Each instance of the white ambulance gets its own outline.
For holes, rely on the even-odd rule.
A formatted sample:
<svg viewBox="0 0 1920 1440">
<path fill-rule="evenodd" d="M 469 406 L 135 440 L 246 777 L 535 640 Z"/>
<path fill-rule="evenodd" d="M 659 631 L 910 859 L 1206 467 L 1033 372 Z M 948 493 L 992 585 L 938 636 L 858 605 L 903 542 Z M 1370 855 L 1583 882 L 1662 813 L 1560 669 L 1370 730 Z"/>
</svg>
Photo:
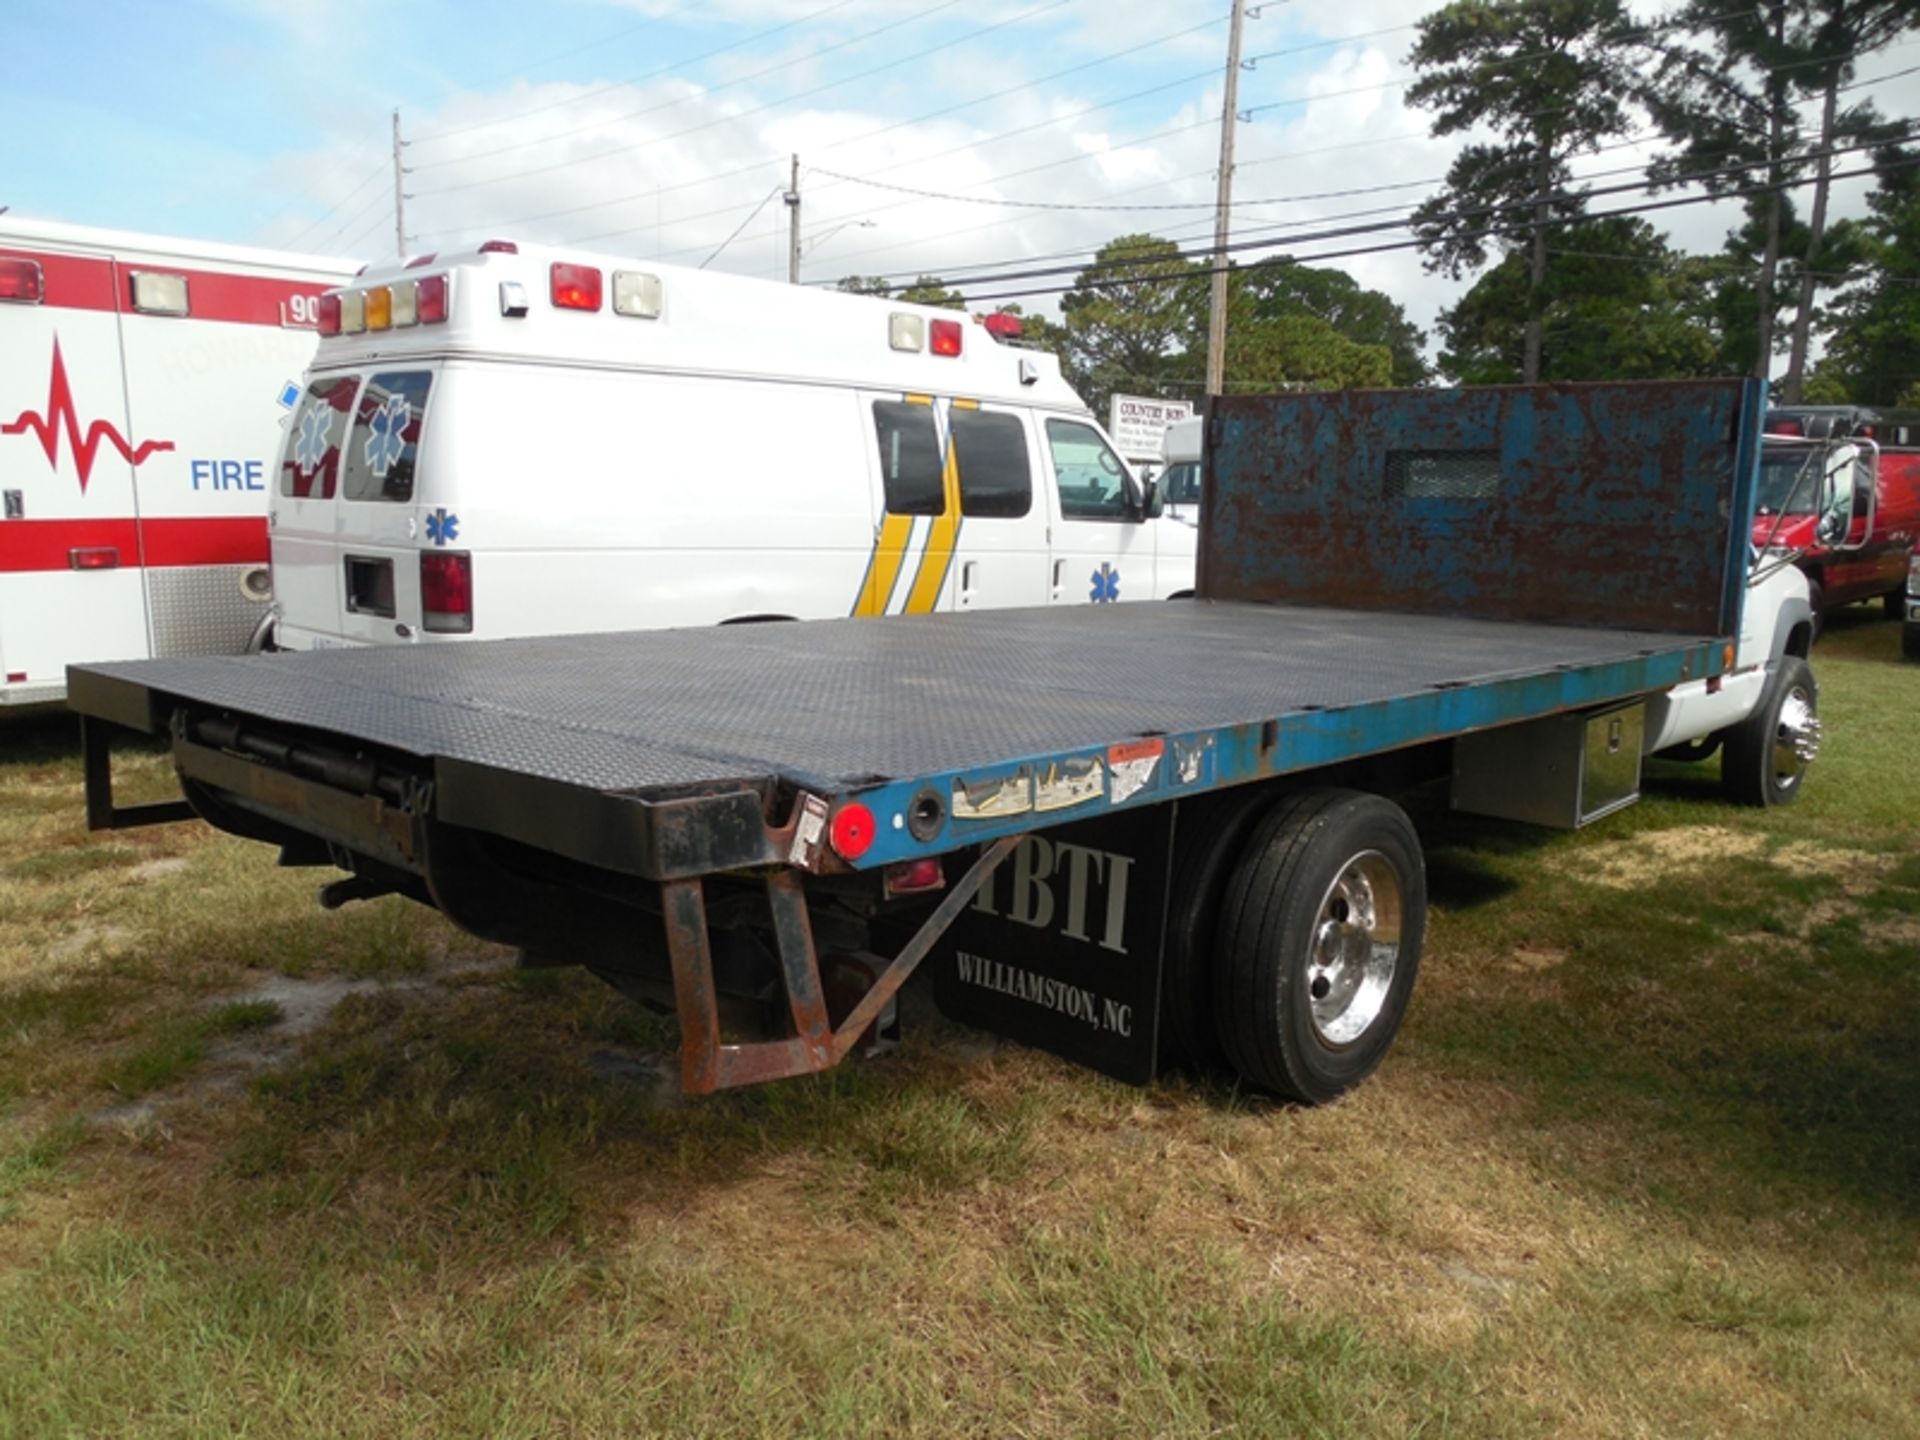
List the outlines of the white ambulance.
<svg viewBox="0 0 1920 1440">
<path fill-rule="evenodd" d="M 320 300 L 321 341 L 278 470 L 270 517 L 278 646 L 291 649 L 1013 606 L 1164 599 L 1194 589 L 1195 534 L 1164 519 L 1048 355 L 1019 347 L 959 312 L 693 270 L 495 242 L 369 272 Z"/>
<path fill-rule="evenodd" d="M 320 293 L 353 274 L 352 264 L 319 258 L 0 216 L 0 640 L 0 709 L 60 701 L 68 663 L 243 650 L 268 604 L 266 510 L 285 419 L 299 392 L 294 382 L 312 357 Z"/>
</svg>

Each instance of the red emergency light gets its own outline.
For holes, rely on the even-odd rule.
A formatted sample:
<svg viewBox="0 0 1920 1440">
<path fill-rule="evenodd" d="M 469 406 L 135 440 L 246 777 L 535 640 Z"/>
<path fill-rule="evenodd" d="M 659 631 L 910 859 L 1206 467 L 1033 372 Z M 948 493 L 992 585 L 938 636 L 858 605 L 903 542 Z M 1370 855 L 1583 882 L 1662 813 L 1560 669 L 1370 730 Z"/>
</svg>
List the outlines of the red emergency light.
<svg viewBox="0 0 1920 1440">
<path fill-rule="evenodd" d="M 931 353 L 938 356 L 957 357 L 962 353 L 964 328 L 962 322 L 955 320 L 936 319 L 930 322 L 929 331 Z"/>
<path fill-rule="evenodd" d="M 437 633 L 471 633 L 473 626 L 473 592 L 470 554 L 466 552 L 427 550 L 420 554 L 420 582 L 424 630 Z"/>
<path fill-rule="evenodd" d="M 1019 339 L 1023 333 L 1023 325 L 1020 317 L 1004 312 L 995 312 L 984 317 L 983 324 L 987 332 L 999 339 Z"/>
<path fill-rule="evenodd" d="M 0 301 L 39 303 L 45 298 L 42 270 L 38 262 L 22 257 L 0 257 Z"/>
<path fill-rule="evenodd" d="M 448 277 L 443 274 L 422 277 L 417 283 L 416 298 L 416 309 L 418 324 L 442 323 L 448 319 Z"/>
<path fill-rule="evenodd" d="M 1797 420 L 1777 420 L 1767 427 L 1766 434 L 1791 437 L 1803 436 L 1804 432 L 1803 426 Z"/>
<path fill-rule="evenodd" d="M 336 336 L 341 333 L 342 317 L 342 301 L 339 292 L 328 292 L 319 296 L 317 302 L 317 328 L 321 336 Z"/>
<path fill-rule="evenodd" d="M 94 570 L 113 569 L 119 567 L 119 552 L 117 547 L 76 547 L 69 550 L 70 567 L 75 570 Z"/>
<path fill-rule="evenodd" d="M 417 256 L 407 261 L 405 268 L 424 268 L 434 263 L 437 257 L 437 252 L 430 252 L 423 255 Z"/>
<path fill-rule="evenodd" d="M 478 253 L 485 254 L 491 253 L 510 254 L 519 254 L 517 243 L 508 240 L 492 239 L 481 243 L 478 247 Z"/>
<path fill-rule="evenodd" d="M 597 267 L 555 261 L 550 269 L 551 299 L 554 306 L 589 311 L 599 311 L 602 303 L 602 275 Z"/>
</svg>

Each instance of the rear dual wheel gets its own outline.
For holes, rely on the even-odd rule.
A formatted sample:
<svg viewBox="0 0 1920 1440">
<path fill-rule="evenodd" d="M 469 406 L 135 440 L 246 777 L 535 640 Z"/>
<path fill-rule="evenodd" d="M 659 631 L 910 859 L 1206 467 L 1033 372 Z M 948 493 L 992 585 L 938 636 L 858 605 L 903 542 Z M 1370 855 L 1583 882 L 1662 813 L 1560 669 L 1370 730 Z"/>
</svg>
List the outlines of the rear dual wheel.
<svg viewBox="0 0 1920 1440">
<path fill-rule="evenodd" d="M 1418 839 L 1403 810 L 1383 798 L 1349 790 L 1315 789 L 1272 800 L 1250 800 L 1224 817 L 1204 861 L 1185 856 L 1182 878 L 1225 880 L 1218 892 L 1204 886 L 1177 892 L 1169 930 L 1168 1028 L 1192 1047 L 1195 1033 L 1249 1085 L 1304 1103 L 1329 1102 L 1365 1078 L 1385 1056 L 1402 1022 L 1417 974 L 1426 908 L 1425 878 Z M 1199 1020 L 1192 997 L 1202 989 L 1210 995 L 1211 1026 Z M 1211 921 L 1211 945 L 1184 916 L 1196 913 Z"/>
</svg>

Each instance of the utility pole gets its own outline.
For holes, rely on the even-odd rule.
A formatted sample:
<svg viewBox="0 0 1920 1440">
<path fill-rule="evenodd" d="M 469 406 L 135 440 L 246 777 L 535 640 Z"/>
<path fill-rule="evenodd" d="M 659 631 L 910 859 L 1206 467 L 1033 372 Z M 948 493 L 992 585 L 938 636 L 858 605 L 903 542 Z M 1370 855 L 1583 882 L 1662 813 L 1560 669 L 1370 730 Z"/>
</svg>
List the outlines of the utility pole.
<svg viewBox="0 0 1920 1440">
<path fill-rule="evenodd" d="M 791 156 L 790 185 L 783 197 L 789 209 L 790 223 L 789 248 L 789 282 L 796 285 L 800 283 L 801 245 L 800 235 L 801 219 L 801 201 L 799 187 L 799 159 L 797 153 Z"/>
<path fill-rule="evenodd" d="M 392 114 L 392 151 L 396 250 L 400 259 L 405 260 L 406 254 L 403 177 L 402 151 L 404 144 L 400 131 L 400 113 L 396 107 Z"/>
<path fill-rule="evenodd" d="M 1240 66 L 1240 47 L 1245 8 L 1244 0 L 1233 0 L 1222 115 L 1214 252 L 1210 260 L 1212 266 L 1206 386 L 1208 396 L 1223 394 L 1228 302 L 1227 246 L 1229 238 L 1234 135 L 1237 112 L 1237 83 Z"/>
</svg>

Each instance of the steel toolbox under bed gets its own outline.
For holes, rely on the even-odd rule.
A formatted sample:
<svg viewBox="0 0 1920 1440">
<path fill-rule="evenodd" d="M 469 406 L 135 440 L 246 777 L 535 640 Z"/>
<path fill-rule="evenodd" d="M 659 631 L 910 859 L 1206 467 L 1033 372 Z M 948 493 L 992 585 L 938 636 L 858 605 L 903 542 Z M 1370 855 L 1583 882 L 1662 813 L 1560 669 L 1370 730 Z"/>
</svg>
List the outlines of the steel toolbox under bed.
<svg viewBox="0 0 1920 1440">
<path fill-rule="evenodd" d="M 621 921 L 663 916 L 683 1034 L 683 1082 L 694 1091 L 823 1068 L 845 1055 L 1023 834 L 1643 694 L 1726 669 L 1738 623 L 1759 389 L 1738 383 L 1303 397 L 1220 403 L 1212 420 L 1200 601 L 504 641 L 80 667 L 69 678 L 73 706 L 93 721 L 171 736 L 188 796 L 199 813 L 234 832 L 281 843 L 290 859 L 344 864 L 367 893 L 396 890 L 437 905 L 473 932 L 538 948 L 542 925 L 562 924 L 576 944 L 621 945 Z M 828 1020 L 806 888 L 864 871 L 978 850 L 917 934 L 837 1026 Z M 723 1045 L 703 880 L 761 884 L 791 1025 L 781 1039 Z M 140 823 L 139 813 L 112 810 L 103 730 L 89 727 L 89 805 L 94 824 Z M 499 841 L 511 847 L 519 874 L 501 867 Z"/>
</svg>

